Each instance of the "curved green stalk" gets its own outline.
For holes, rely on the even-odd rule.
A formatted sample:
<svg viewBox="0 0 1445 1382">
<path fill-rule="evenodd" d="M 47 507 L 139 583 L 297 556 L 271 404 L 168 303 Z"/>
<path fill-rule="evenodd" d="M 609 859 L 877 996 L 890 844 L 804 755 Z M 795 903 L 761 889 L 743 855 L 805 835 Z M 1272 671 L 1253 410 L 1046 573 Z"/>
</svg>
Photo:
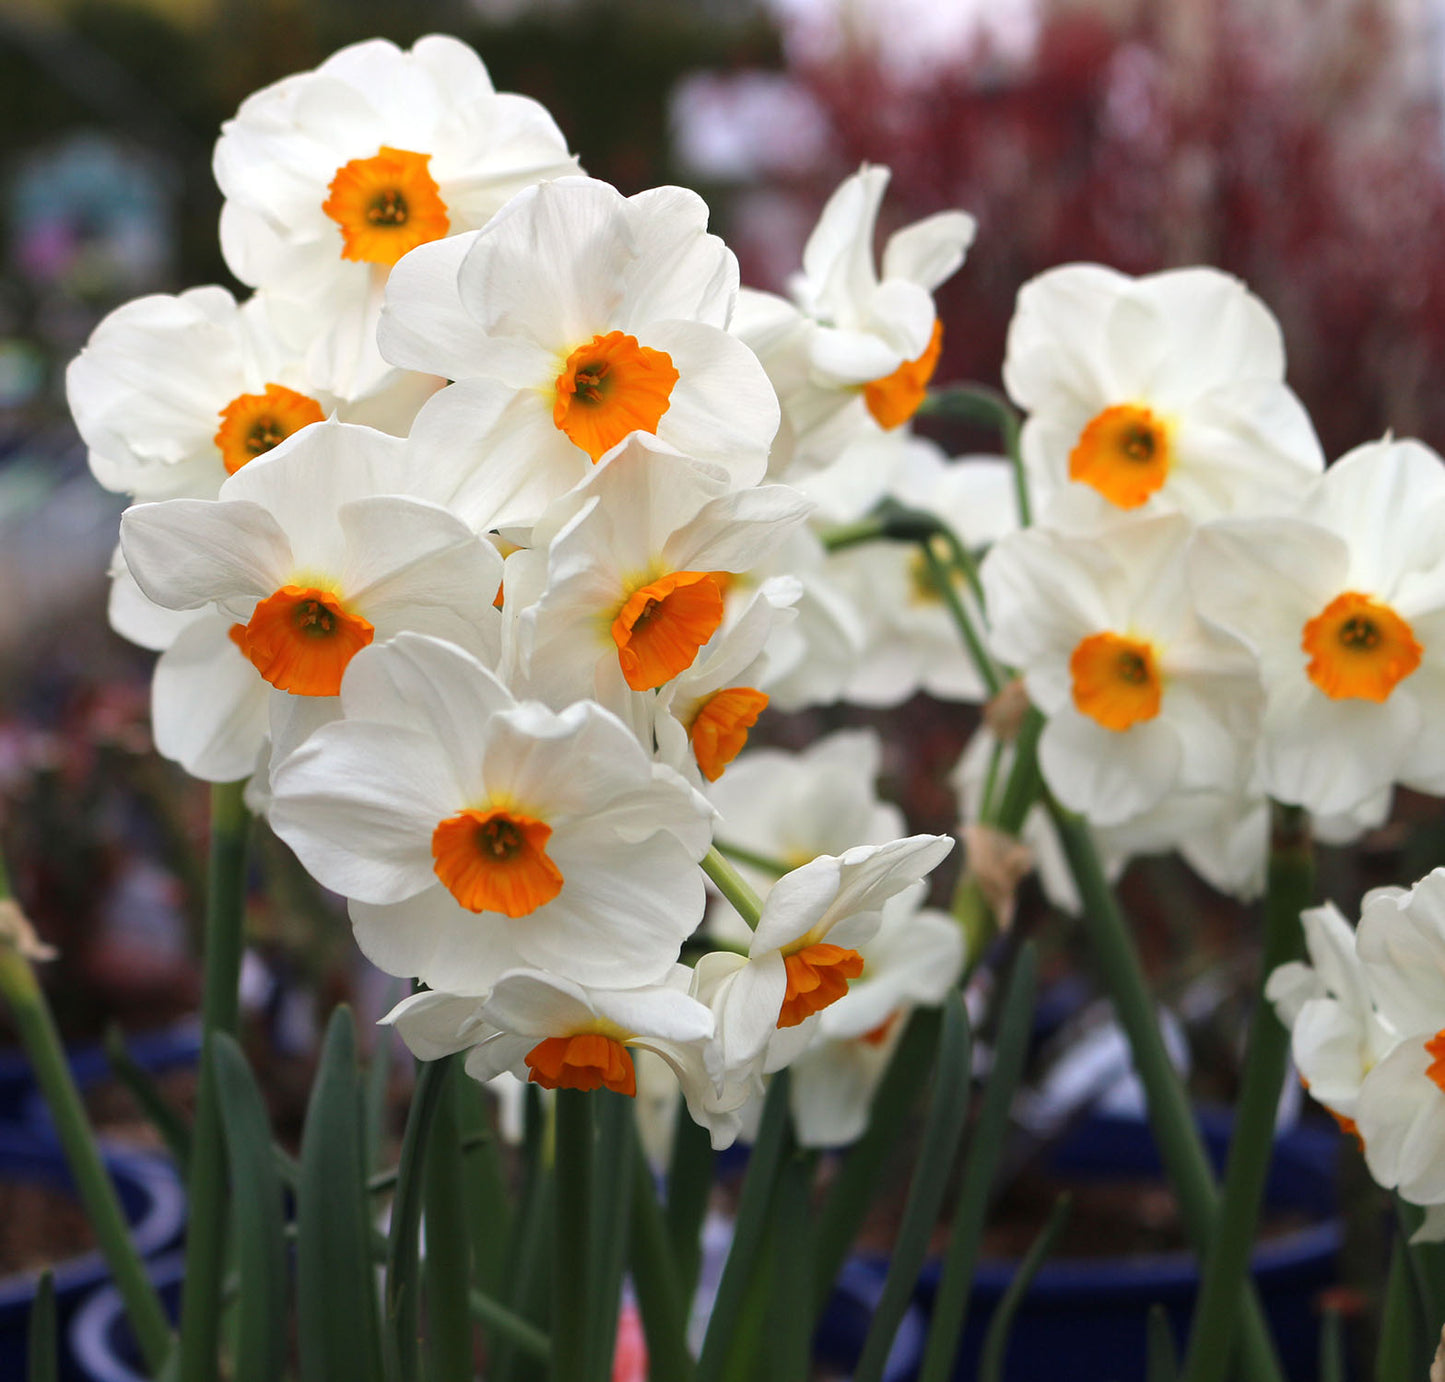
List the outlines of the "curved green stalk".
<svg viewBox="0 0 1445 1382">
<path fill-rule="evenodd" d="M 701 861 L 701 866 L 708 877 L 743 919 L 750 929 L 755 930 L 761 918 L 762 903 L 747 883 L 722 854 L 717 847 L 713 845 Z"/>
</svg>

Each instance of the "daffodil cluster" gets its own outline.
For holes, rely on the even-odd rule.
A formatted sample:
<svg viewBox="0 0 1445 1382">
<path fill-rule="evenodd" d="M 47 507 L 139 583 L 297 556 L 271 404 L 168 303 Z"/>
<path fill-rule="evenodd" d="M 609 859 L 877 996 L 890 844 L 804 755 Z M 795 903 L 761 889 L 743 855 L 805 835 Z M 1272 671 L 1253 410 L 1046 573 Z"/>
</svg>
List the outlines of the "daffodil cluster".
<svg viewBox="0 0 1445 1382">
<path fill-rule="evenodd" d="M 1014 525 L 1003 461 L 954 468 L 909 429 L 942 350 L 932 290 L 961 264 L 973 222 L 951 211 L 897 231 L 877 267 L 871 245 L 888 172 L 866 166 L 829 201 L 788 300 L 740 291 L 737 264 L 695 193 L 667 186 L 629 196 L 582 174 L 550 116 L 532 100 L 496 92 L 476 53 L 437 35 L 404 52 L 381 40 L 356 45 L 247 99 L 216 144 L 223 253 L 250 299 L 210 286 L 129 303 L 102 322 L 67 376 L 71 405 L 100 483 L 131 496 L 115 558 L 111 613 L 118 632 L 158 652 L 152 714 L 159 751 L 214 783 L 250 779 L 248 798 L 321 883 L 347 898 L 358 945 L 383 970 L 425 985 L 389 1016 L 418 1057 L 460 1052 L 479 1080 L 507 1071 L 545 1086 L 635 1092 L 634 1050 L 661 1055 L 718 1146 L 738 1134 L 772 1072 L 799 1061 L 798 1114 L 807 1141 L 855 1136 L 901 1013 L 942 999 L 963 965 L 957 929 L 919 907 L 923 880 L 952 848 L 949 838 L 914 834 L 872 797 L 877 746 L 855 739 L 822 746 L 801 765 L 738 755 L 763 709 L 839 698 L 893 704 L 921 686 L 964 699 L 982 694 L 939 598 L 895 546 L 831 557 L 820 534 L 889 498 L 938 510 L 977 544 Z M 707 866 L 753 929 L 704 928 Z M 781 863 L 746 880 L 720 861 L 719 841 Z"/>
</svg>

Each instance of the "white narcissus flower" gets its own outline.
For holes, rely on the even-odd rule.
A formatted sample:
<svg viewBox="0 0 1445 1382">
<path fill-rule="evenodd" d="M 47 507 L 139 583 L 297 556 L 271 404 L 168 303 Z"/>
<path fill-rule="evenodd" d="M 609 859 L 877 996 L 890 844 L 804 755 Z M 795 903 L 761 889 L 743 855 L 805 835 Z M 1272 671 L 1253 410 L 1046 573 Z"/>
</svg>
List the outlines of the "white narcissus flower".
<svg viewBox="0 0 1445 1382">
<path fill-rule="evenodd" d="M 1438 538 L 1445 520 L 1445 462 L 1420 442 L 1387 440 L 1357 448 L 1330 468 L 1289 517 L 1225 520 L 1202 527 L 1191 546 L 1191 584 L 1202 616 L 1246 642 L 1257 657 L 1265 696 L 1260 757 L 1261 788 L 1276 798 L 1327 815 L 1354 812 L 1397 782 L 1435 794 L 1445 788 L 1445 718 L 1437 712 L 1445 689 L 1445 551 Z"/>
<path fill-rule="evenodd" d="M 416 245 L 480 228 L 517 192 L 542 179 L 574 173 L 578 165 L 548 112 L 529 97 L 497 93 L 479 56 L 457 39 L 431 34 L 404 52 L 384 39 L 344 47 L 313 71 L 292 75 L 249 96 L 223 128 L 214 155 L 214 173 L 225 199 L 220 240 L 228 265 L 241 281 L 270 292 L 283 333 L 307 344 L 311 378 L 341 395 L 362 393 L 385 377 L 388 367 L 377 353 L 374 334 L 388 269 Z"/>
<path fill-rule="evenodd" d="M 778 879 L 768 892 L 746 956 L 719 950 L 703 956 L 696 966 L 696 992 L 718 1015 L 718 1060 L 723 1069 L 735 1072 L 761 1060 L 770 1071 L 786 1065 L 806 1047 L 813 1034 L 813 1018 L 848 992 L 848 981 L 861 975 L 865 963 L 858 948 L 877 935 L 885 902 L 920 881 L 953 849 L 951 838 L 919 834 L 879 845 L 859 845 L 836 856 L 823 854 Z"/>
<path fill-rule="evenodd" d="M 398 265 L 391 278 L 378 338 L 382 352 L 392 363 L 462 381 L 467 387 L 435 399 L 430 423 L 459 438 L 461 463 L 487 470 L 476 482 L 487 489 L 497 525 L 527 525 L 587 475 L 590 466 L 634 432 L 649 434 L 686 455 L 721 468 L 738 487 L 761 479 L 780 414 L 772 387 L 752 351 L 726 332 L 737 288 L 737 261 L 719 238 L 707 233 L 707 206 L 690 190 L 662 186 L 626 199 L 606 182 L 566 177 L 523 192 L 481 233 L 423 246 Z"/>
<path fill-rule="evenodd" d="M 156 295 L 135 299 L 107 315 L 66 371 L 67 398 L 77 426 L 88 447 L 91 471 L 102 485 L 146 501 L 182 496 L 213 499 L 227 477 L 301 428 L 332 415 L 404 435 L 422 402 L 443 383 L 435 377 L 400 373 L 385 389 L 361 401 L 349 401 L 317 386 L 308 373 L 300 351 L 283 343 L 269 320 L 266 302 L 258 295 L 241 306 L 222 288 L 206 285 L 175 296 Z"/>
<path fill-rule="evenodd" d="M 790 1102 L 798 1141 L 803 1146 L 826 1147 L 851 1143 L 865 1130 L 873 1096 L 913 1007 L 939 1005 L 961 974 L 965 956 L 962 931 L 955 920 L 943 912 L 917 909 L 917 897 L 901 894 L 884 905 L 879 933 L 858 948 L 864 959 L 863 971 L 844 996 L 821 1013 L 813 1044 L 791 1065 Z"/>
<path fill-rule="evenodd" d="M 687 994 L 691 971 L 676 964 L 658 983 L 619 990 L 585 987 L 539 971 L 517 970 L 503 974 L 487 996 L 455 995 L 445 991 L 426 991 L 404 999 L 382 1021 L 395 1026 L 415 1056 L 426 1061 L 466 1050 L 465 1068 L 479 1082 L 506 1071 L 548 1089 L 610 1089 L 633 1098 L 637 1094 L 632 1052 L 646 1049 L 691 1072 L 697 1063 L 677 1060 L 676 1049 L 700 1045 L 714 1034 L 712 1012 Z"/>
<path fill-rule="evenodd" d="M 590 696 L 608 700 L 603 679 L 620 675 L 634 692 L 660 687 L 686 670 L 724 622 L 726 573 L 744 572 L 772 553 L 806 519 L 810 506 L 795 490 L 774 484 L 734 491 L 723 474 L 671 451 L 655 439 L 637 433 L 616 451 L 570 494 L 556 504 L 532 534 L 537 546 L 508 557 L 504 585 L 507 615 L 516 617 L 517 684 L 553 706 Z"/>
<path fill-rule="evenodd" d="M 1211 268 L 1178 269 L 1134 279 L 1098 265 L 1074 264 L 1047 271 L 1022 287 L 1008 337 L 1003 379 L 1011 396 L 1028 414 L 1020 441 L 1032 488 L 1047 519 L 1056 495 L 1072 519 L 1099 521 L 1111 512 L 1183 512 L 1196 521 L 1287 506 L 1324 466 L 1309 418 L 1285 382 L 1281 331 L 1267 309 L 1238 280 Z"/>
<path fill-rule="evenodd" d="M 879 207 L 890 176 L 888 168 L 866 164 L 834 190 L 804 248 L 802 269 L 789 282 L 790 301 L 769 294 L 743 291 L 734 331 L 759 354 L 783 402 L 784 422 L 773 473 L 793 480 L 793 470 L 827 466 L 852 437 L 903 426 L 920 407 L 942 350 L 942 331 L 931 293 L 960 266 L 976 229 L 973 218 L 958 210 L 940 212 L 893 233 L 884 249 L 881 276 L 875 266 L 874 245 Z"/>
<path fill-rule="evenodd" d="M 1234 795 L 1248 785 L 1261 696 L 1254 662 L 1243 643 L 1204 624 L 1195 614 L 1186 578 L 1186 551 L 1191 525 L 1179 515 L 1116 521 L 1100 536 L 1074 536 L 1037 528 L 1006 536 L 986 556 L 982 569 L 992 651 L 1004 662 L 1021 670 L 1031 699 L 1049 719 L 1039 745 L 1039 766 L 1059 801 L 1097 825 L 1114 826 L 1147 811 L 1173 793 L 1210 791 Z"/>
<path fill-rule="evenodd" d="M 1365 1070 L 1354 1109 L 1368 1167 L 1378 1183 L 1421 1205 L 1445 1203 L 1445 1015 L 1445 869 L 1437 869 L 1409 889 L 1389 888 L 1372 891 L 1364 900 L 1355 946 L 1378 1017 L 1398 1039 Z"/>
<path fill-rule="evenodd" d="M 327 421 L 307 428 L 229 478 L 215 500 L 180 498 L 132 507 L 122 516 L 121 541 L 128 568 L 146 598 L 172 611 L 219 609 L 230 622 L 199 621 L 164 652 L 157 674 L 157 711 L 186 717 L 191 724 L 157 731 L 193 744 L 235 737 L 232 697 L 216 695 L 216 685 L 231 686 L 234 657 L 224 646 L 228 641 L 249 660 L 255 680 L 269 684 L 271 736 L 284 751 L 312 725 L 334 713 L 343 673 L 354 654 L 375 640 L 409 628 L 463 641 L 495 661 L 500 647 L 500 615 L 491 602 L 502 572 L 500 555 L 456 517 L 433 503 L 396 493 L 406 476 L 406 445 L 402 440 L 356 425 Z M 172 681 L 176 692 L 173 703 L 162 691 Z"/>
<path fill-rule="evenodd" d="M 319 881 L 349 898 L 358 944 L 379 968 L 456 993 L 483 995 L 507 968 L 534 967 L 587 986 L 620 987 L 660 981 L 702 915 L 704 895 L 699 861 L 710 842 L 708 807 L 675 772 L 653 763 L 624 724 L 592 702 L 575 703 L 558 714 L 535 702 L 517 702 L 491 672 L 459 648 L 419 635 L 403 635 L 354 657 L 340 692 L 344 717 L 321 728 L 273 769 L 272 825 Z"/>
</svg>

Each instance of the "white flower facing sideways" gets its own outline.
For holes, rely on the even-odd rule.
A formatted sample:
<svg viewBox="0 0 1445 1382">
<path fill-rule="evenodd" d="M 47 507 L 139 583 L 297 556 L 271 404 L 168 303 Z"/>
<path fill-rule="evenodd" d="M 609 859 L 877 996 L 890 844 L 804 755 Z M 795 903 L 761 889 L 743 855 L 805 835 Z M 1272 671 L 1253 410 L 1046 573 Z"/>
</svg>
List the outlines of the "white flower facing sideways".
<svg viewBox="0 0 1445 1382">
<path fill-rule="evenodd" d="M 356 654 L 341 687 L 342 718 L 322 727 L 273 769 L 272 826 L 320 882 L 349 898 L 358 944 L 379 968 L 447 991 L 480 996 L 508 969 L 528 966 L 588 987 L 628 987 L 661 981 L 703 913 L 704 889 L 698 862 L 710 846 L 710 808 L 675 772 L 652 761 L 623 723 L 594 703 L 578 702 L 557 713 L 536 702 L 517 702 L 492 672 L 457 646 L 408 633 Z"/>
<path fill-rule="evenodd" d="M 1008 336 L 1003 375 L 1009 394 L 1028 414 L 1021 435 L 1022 457 L 1044 521 L 1094 522 L 1118 512 L 1183 512 L 1198 522 L 1228 514 L 1269 511 L 1286 505 L 1323 467 L 1323 457 L 1306 412 L 1284 382 L 1284 351 L 1279 327 L 1263 304 L 1236 279 L 1210 268 L 1178 269 L 1134 279 L 1100 265 L 1076 264 L 1049 270 L 1022 287 Z"/>
<path fill-rule="evenodd" d="M 1191 584 L 1202 616 L 1249 644 L 1258 661 L 1266 699 L 1259 757 L 1262 788 L 1278 799 L 1327 815 L 1351 813 L 1398 782 L 1433 794 L 1445 790 L 1445 719 L 1437 711 L 1445 691 L 1445 549 L 1438 538 L 1445 520 L 1445 462 L 1418 441 L 1386 441 L 1361 446 L 1335 463 L 1286 517 L 1227 520 L 1207 525 L 1196 534 L 1190 556 Z"/>
<path fill-rule="evenodd" d="M 292 75 L 249 96 L 223 128 L 214 153 L 214 174 L 226 200 L 221 215 L 221 245 L 229 267 L 241 281 L 271 293 L 284 332 L 309 343 L 309 369 L 321 385 L 343 394 L 362 393 L 385 377 L 388 368 L 377 352 L 373 333 L 389 268 L 416 245 L 481 227 L 515 193 L 541 179 L 576 172 L 577 163 L 548 112 L 529 97 L 497 93 L 478 54 L 454 38 L 431 34 L 404 52 L 381 39 L 354 44 L 335 53 L 314 71 Z M 315 322 L 327 323 L 318 337 Z"/>
<path fill-rule="evenodd" d="M 728 573 L 744 572 L 770 555 L 806 518 L 811 506 L 794 490 L 777 484 L 734 490 L 724 473 L 671 451 L 659 441 L 638 432 L 619 447 L 570 494 L 557 502 L 531 533 L 535 547 L 511 553 L 505 565 L 505 613 L 514 620 L 515 662 L 509 672 L 516 687 L 557 707 L 588 697 L 610 704 L 618 675 L 633 692 L 655 690 L 687 670 L 723 623 Z"/>
<path fill-rule="evenodd" d="M 380 392 L 359 401 L 347 400 L 317 386 L 307 371 L 301 351 L 283 343 L 270 321 L 266 302 L 260 294 L 240 306 L 224 288 L 206 285 L 175 296 L 153 295 L 133 300 L 107 315 L 66 371 L 67 398 L 77 427 L 88 446 L 91 471 L 102 485 L 144 501 L 183 496 L 213 499 L 226 478 L 303 427 L 332 415 L 404 435 L 423 401 L 443 383 L 435 377 L 401 372 Z"/>
<path fill-rule="evenodd" d="M 727 473 L 736 487 L 760 480 L 779 418 L 777 398 L 756 356 L 726 331 L 737 292 L 738 267 L 730 249 L 707 229 L 707 206 L 696 194 L 678 187 L 657 187 L 626 199 L 608 183 L 565 177 L 521 192 L 482 232 L 422 246 L 393 270 L 378 335 L 380 350 L 394 364 L 460 381 L 435 400 L 428 425 L 447 429 L 463 450 L 461 463 L 478 469 L 496 525 L 527 526 L 630 434 L 641 432 Z"/>
<path fill-rule="evenodd" d="M 308 427 L 228 479 L 215 500 L 181 498 L 131 507 L 122 517 L 121 542 L 128 568 L 144 595 L 169 611 L 218 609 L 227 622 L 207 621 L 191 643 L 184 635 L 161 656 L 156 709 L 165 715 L 167 706 L 189 723 L 177 732 L 188 742 L 226 739 L 234 729 L 230 700 L 215 691 L 243 674 L 233 650 L 243 653 L 255 683 L 269 686 L 270 735 L 282 752 L 339 709 L 336 700 L 346 666 L 359 649 L 408 628 L 463 641 L 494 661 L 500 651 L 500 615 L 491 604 L 502 572 L 499 553 L 451 513 L 431 502 L 401 494 L 407 468 L 405 441 L 365 427 L 327 421 Z M 162 700 L 158 688 L 173 677 L 174 699 Z M 261 746 L 251 745 L 247 773 Z"/>
<path fill-rule="evenodd" d="M 476 1080 L 487 1081 L 505 1070 L 548 1089 L 610 1089 L 633 1098 L 637 1093 L 632 1051 L 643 1048 L 664 1057 L 698 1098 L 706 1095 L 691 1077 L 701 1062 L 682 1053 L 682 1048 L 698 1047 L 714 1034 L 712 1012 L 687 994 L 691 975 L 686 966 L 674 965 L 658 982 L 625 989 L 588 988 L 540 971 L 515 970 L 504 973 L 484 997 L 429 990 L 405 998 L 382 1020 L 395 1026 L 415 1056 L 426 1061 L 466 1050 L 465 1068 Z"/>
<path fill-rule="evenodd" d="M 885 902 L 922 879 L 953 849 L 952 838 L 919 834 L 878 845 L 858 845 L 838 855 L 821 855 L 778 879 L 768 891 L 746 955 L 718 950 L 703 956 L 696 965 L 695 993 L 712 1008 L 718 1019 L 718 1062 L 729 1073 L 760 1063 L 765 1070 L 775 1070 L 791 1062 L 813 1037 L 813 1018 L 848 993 L 848 981 L 864 973 L 864 958 L 859 949 L 877 934 Z"/>
<path fill-rule="evenodd" d="M 855 435 L 904 426 L 921 405 L 942 349 L 942 328 L 934 308 L 932 292 L 959 268 L 976 229 L 973 218 L 956 209 L 937 213 L 893 233 L 884 249 L 881 275 L 875 266 L 874 245 L 878 213 L 891 172 L 885 167 L 865 164 L 833 192 L 804 248 L 802 269 L 789 281 L 789 299 L 744 289 L 734 331 L 759 353 L 782 400 L 785 422 L 773 471 L 785 477 L 793 464 L 806 469 L 824 465 Z"/>
<path fill-rule="evenodd" d="M 1254 661 L 1243 643 L 1204 624 L 1195 614 L 1186 577 L 1186 551 L 1191 527 L 1181 515 L 1117 520 L 1099 536 L 1074 536 L 1037 528 L 1006 536 L 987 555 L 981 570 L 994 654 L 1021 671 L 1031 699 L 1049 719 L 1039 745 L 1039 766 L 1058 800 L 1099 826 L 1115 826 L 1150 809 L 1177 791 L 1235 794 L 1248 786 L 1261 698 Z"/>
<path fill-rule="evenodd" d="M 790 1101 L 799 1145 L 821 1147 L 844 1145 L 855 1140 L 866 1128 L 872 1097 L 914 1006 L 938 1006 L 959 978 L 965 958 L 962 932 L 956 921 L 945 913 L 918 908 L 920 888 L 900 893 L 883 906 L 881 927 L 874 937 L 858 947 L 864 961 L 863 972 L 842 997 L 822 1011 L 812 1045 L 793 1062 Z"/>
</svg>

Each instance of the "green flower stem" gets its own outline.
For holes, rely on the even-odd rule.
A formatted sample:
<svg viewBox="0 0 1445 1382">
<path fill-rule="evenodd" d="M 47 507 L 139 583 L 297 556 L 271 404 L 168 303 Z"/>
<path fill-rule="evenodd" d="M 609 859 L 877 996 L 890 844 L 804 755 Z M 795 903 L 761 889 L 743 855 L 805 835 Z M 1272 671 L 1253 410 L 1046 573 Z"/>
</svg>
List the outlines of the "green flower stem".
<svg viewBox="0 0 1445 1382">
<path fill-rule="evenodd" d="M 982 641 L 955 587 L 948 570 L 930 543 L 925 541 L 919 545 L 932 586 L 939 594 L 950 614 L 989 696 L 995 696 L 1002 689 L 1003 679 Z"/>
<path fill-rule="evenodd" d="M 602 1304 L 592 1299 L 591 1287 L 594 1274 L 590 1251 L 592 1204 L 593 1107 L 587 1092 L 562 1087 L 556 1091 L 555 1112 L 556 1160 L 556 1216 L 554 1224 L 552 1289 L 554 1308 L 551 1331 L 552 1349 L 551 1382 L 589 1382 L 586 1371 L 591 1309 Z"/>
<path fill-rule="evenodd" d="M 1107 983 L 1118 1020 L 1129 1041 L 1135 1066 L 1145 1091 L 1150 1123 L 1168 1178 L 1178 1199 L 1186 1233 L 1200 1259 L 1208 1257 L 1219 1223 L 1218 1191 L 1186 1090 L 1170 1060 L 1159 1030 L 1154 1003 L 1127 928 L 1106 878 L 1087 824 L 1047 795 L 1043 795 L 1083 902 L 1083 920 L 1093 951 Z M 1252 1282 L 1244 1277 L 1233 1300 L 1240 1314 L 1243 1373 L 1251 1379 L 1281 1382 L 1283 1377 Z"/>
<path fill-rule="evenodd" d="M 47 1002 L 29 961 L 11 946 L 0 941 L 0 992 L 8 1003 L 52 1118 L 87 1216 L 119 1290 L 147 1367 L 154 1374 L 164 1366 L 171 1347 L 171 1332 L 158 1297 L 130 1235 L 127 1223 L 88 1121 Z M 0 897 L 9 899 L 8 887 L 0 871 Z"/>
<path fill-rule="evenodd" d="M 1290 1036 L 1264 995 L 1265 982 L 1278 966 L 1298 957 L 1304 948 L 1299 913 L 1313 901 L 1313 854 L 1306 816 L 1300 808 L 1275 805 L 1264 915 L 1264 941 L 1261 968 L 1216 1231 L 1204 1260 L 1201 1288 L 1194 1313 L 1184 1375 L 1188 1382 L 1222 1382 L 1230 1368 L 1240 1285 L 1246 1279 L 1262 1195 L 1272 1151 L 1280 1091 L 1288 1063 Z"/>
<path fill-rule="evenodd" d="M 729 860 L 758 870 L 778 878 L 790 871 L 793 866 L 782 860 L 761 854 L 744 847 L 723 840 L 715 840 L 715 848 Z"/>
<path fill-rule="evenodd" d="M 1017 411 L 1001 392 L 986 386 L 974 384 L 945 386 L 931 392 L 918 412 L 923 416 L 942 416 L 953 417 L 998 428 L 1006 455 L 1014 466 L 1016 497 L 1020 526 L 1029 526 L 1031 522 L 1031 506 L 1020 454 L 1021 419 Z"/>
<path fill-rule="evenodd" d="M 247 842 L 250 819 L 243 800 L 244 782 L 214 785 L 211 790 L 211 836 L 206 917 L 202 1014 L 204 1035 L 188 1183 L 189 1218 L 179 1351 L 179 1382 L 214 1382 L 219 1375 L 218 1345 L 227 1216 L 230 1208 L 226 1188 L 226 1151 L 210 1041 L 212 1032 L 236 1033 L 239 1020 L 239 980 L 243 942 Z"/>
<path fill-rule="evenodd" d="M 713 845 L 701 861 L 701 866 L 708 877 L 739 914 L 751 930 L 755 930 L 761 918 L 762 904 L 749 885 L 724 857 L 717 847 Z"/>
</svg>

